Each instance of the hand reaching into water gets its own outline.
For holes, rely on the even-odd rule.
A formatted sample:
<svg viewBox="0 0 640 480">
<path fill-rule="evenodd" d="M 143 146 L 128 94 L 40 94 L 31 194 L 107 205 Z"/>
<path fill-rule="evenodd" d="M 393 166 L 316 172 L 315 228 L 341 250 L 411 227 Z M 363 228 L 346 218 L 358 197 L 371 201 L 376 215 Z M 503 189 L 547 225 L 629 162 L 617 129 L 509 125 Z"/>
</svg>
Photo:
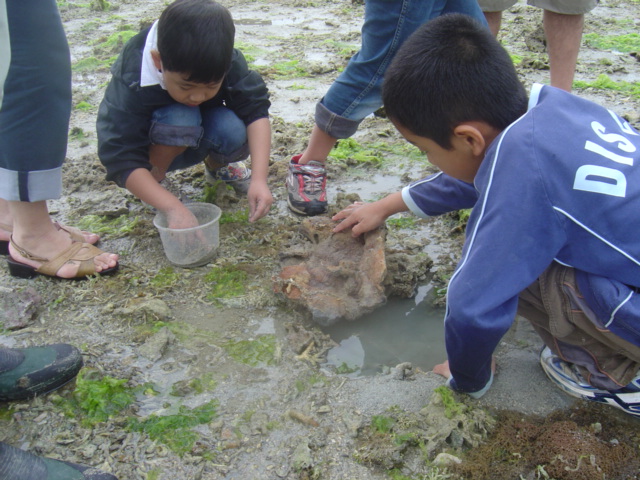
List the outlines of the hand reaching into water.
<svg viewBox="0 0 640 480">
<path fill-rule="evenodd" d="M 167 220 L 167 227 L 171 229 L 184 229 L 196 227 L 200 224 L 192 212 L 182 204 L 177 208 L 166 211 L 165 213 Z"/>
</svg>

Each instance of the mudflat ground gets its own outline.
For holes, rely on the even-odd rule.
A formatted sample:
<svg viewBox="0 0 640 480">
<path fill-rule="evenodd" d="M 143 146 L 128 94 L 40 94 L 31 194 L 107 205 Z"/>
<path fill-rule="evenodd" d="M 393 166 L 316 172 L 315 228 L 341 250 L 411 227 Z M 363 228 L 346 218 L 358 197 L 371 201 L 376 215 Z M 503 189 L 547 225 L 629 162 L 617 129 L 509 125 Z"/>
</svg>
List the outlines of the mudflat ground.
<svg viewBox="0 0 640 480">
<path fill-rule="evenodd" d="M 74 101 L 62 199 L 49 203 L 57 220 L 102 232 L 102 248 L 121 254 L 121 270 L 116 276 L 79 282 L 11 279 L 6 268 L 0 269 L 1 291 L 5 305 L 30 306 L 23 326 L 0 329 L 0 344 L 11 347 L 66 341 L 83 349 L 86 366 L 78 381 L 47 397 L 0 407 L 0 440 L 45 455 L 100 467 L 126 480 L 193 479 L 543 479 L 637 479 L 640 462 L 639 422 L 609 407 L 583 405 L 554 388 L 536 364 L 540 343 L 526 323 L 517 319 L 497 351 L 498 370 L 493 388 L 480 402 L 442 393 L 443 380 L 423 367 L 383 365 L 377 375 L 356 376 L 324 362 L 333 340 L 300 311 L 272 292 L 272 277 L 280 270 L 279 252 L 304 240 L 298 230 L 301 219 L 287 211 L 284 180 L 288 158 L 304 149 L 313 121 L 314 105 L 358 48 L 364 6 L 345 0 L 225 1 L 237 23 L 237 45 L 264 76 L 272 95 L 273 150 L 270 183 L 276 202 L 269 216 L 252 225 L 246 222 L 246 199 L 214 192 L 205 185 L 202 167 L 170 175 L 171 188 L 187 199 L 216 201 L 224 211 L 218 256 L 210 265 L 190 270 L 170 267 L 153 224 L 153 212 L 125 192 L 106 182 L 96 152 L 95 117 L 109 75 L 108 68 L 128 37 L 157 18 L 167 2 L 157 0 L 59 1 L 72 53 Z M 640 4 L 637 0 L 603 1 L 587 16 L 574 93 L 606 105 L 640 128 Z M 353 141 L 338 146 L 329 167 L 329 192 L 332 203 L 342 194 L 356 193 L 364 200 L 374 200 L 433 170 L 422 156 L 406 145 L 385 118 L 374 116 L 365 120 Z M 389 224 L 388 248 L 406 253 L 406 267 L 415 283 L 443 287 L 459 255 L 464 226 L 456 215 L 420 222 L 403 215 Z M 524 84 L 547 83 L 549 74 L 540 11 L 521 2 L 505 13 L 500 39 L 511 54 Z M 434 261 L 429 271 L 415 273 L 415 259 L 421 251 Z M 449 453 L 463 463 L 449 466 L 438 453 Z"/>
</svg>

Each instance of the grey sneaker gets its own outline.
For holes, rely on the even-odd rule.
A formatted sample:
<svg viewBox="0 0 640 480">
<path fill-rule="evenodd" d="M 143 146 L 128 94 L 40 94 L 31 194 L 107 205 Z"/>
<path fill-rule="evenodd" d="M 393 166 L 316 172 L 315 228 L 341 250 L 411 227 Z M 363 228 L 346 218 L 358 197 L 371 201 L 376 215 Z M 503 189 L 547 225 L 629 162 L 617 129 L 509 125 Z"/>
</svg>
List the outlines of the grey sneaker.
<svg viewBox="0 0 640 480">
<path fill-rule="evenodd" d="M 297 164 L 302 155 L 295 155 L 290 162 L 288 175 L 286 181 L 288 196 L 288 204 L 290 209 L 299 214 L 310 216 L 321 214 L 327 212 L 326 181 L 326 171 L 323 164 L 319 162 L 312 161 L 305 165 Z"/>
<path fill-rule="evenodd" d="M 587 383 L 574 365 L 564 361 L 546 346 L 540 353 L 540 361 L 542 368 L 549 378 L 560 388 L 570 395 L 578 398 L 607 404 L 620 409 L 631 415 L 640 417 L 640 375 L 636 376 L 627 386 L 614 390 L 602 390 Z"/>
<path fill-rule="evenodd" d="M 212 171 L 205 163 L 205 180 L 212 185 L 218 181 L 222 181 L 232 186 L 238 192 L 247 193 L 251 179 L 251 170 L 246 166 L 244 162 L 240 161 L 238 162 L 234 162 Z"/>
</svg>

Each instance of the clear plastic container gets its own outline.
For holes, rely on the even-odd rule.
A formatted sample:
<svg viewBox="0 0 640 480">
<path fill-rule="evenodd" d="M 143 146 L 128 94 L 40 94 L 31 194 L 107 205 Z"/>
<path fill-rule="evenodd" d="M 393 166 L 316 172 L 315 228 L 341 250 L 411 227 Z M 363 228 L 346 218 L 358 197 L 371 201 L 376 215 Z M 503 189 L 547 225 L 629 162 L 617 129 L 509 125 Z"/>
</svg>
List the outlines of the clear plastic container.
<svg viewBox="0 0 640 480">
<path fill-rule="evenodd" d="M 215 257 L 219 244 L 219 221 L 221 214 L 221 210 L 218 206 L 207 203 L 190 203 L 185 205 L 194 215 L 199 222 L 199 226 L 185 229 L 168 229 L 166 216 L 162 213 L 158 213 L 154 218 L 153 223 L 158 230 L 167 259 L 174 265 L 185 268 L 190 268 L 205 265 Z"/>
</svg>

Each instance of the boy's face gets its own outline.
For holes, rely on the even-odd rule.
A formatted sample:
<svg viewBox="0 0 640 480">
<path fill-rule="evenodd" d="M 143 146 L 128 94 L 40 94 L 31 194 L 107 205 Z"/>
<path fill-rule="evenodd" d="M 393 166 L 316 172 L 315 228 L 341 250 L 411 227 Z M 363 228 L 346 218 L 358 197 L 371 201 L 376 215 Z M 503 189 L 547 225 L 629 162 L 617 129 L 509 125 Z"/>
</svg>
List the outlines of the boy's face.
<svg viewBox="0 0 640 480">
<path fill-rule="evenodd" d="M 478 155 L 478 151 L 470 146 L 468 137 L 460 136 L 454 134 L 452 138 L 452 149 L 444 149 L 431 139 L 414 134 L 403 126 L 394 122 L 395 127 L 408 142 L 414 145 L 427 155 L 428 161 L 446 174 L 457 179 L 470 183 L 472 183 L 479 168 L 482 159 L 484 155 L 484 148 L 481 155 Z"/>
<path fill-rule="evenodd" d="M 160 55 L 157 50 L 151 50 L 151 56 L 155 66 L 162 74 L 166 90 L 174 100 L 185 105 L 194 107 L 214 97 L 219 91 L 222 85 L 222 81 L 205 84 L 193 82 L 188 80 L 189 74 L 171 71 L 162 68 L 162 63 Z"/>
<path fill-rule="evenodd" d="M 217 95 L 222 85 L 222 81 L 205 84 L 197 83 L 187 80 L 190 75 L 181 73 L 164 70 L 162 71 L 165 87 L 172 98 L 182 104 L 189 106 L 197 106 Z"/>
</svg>

